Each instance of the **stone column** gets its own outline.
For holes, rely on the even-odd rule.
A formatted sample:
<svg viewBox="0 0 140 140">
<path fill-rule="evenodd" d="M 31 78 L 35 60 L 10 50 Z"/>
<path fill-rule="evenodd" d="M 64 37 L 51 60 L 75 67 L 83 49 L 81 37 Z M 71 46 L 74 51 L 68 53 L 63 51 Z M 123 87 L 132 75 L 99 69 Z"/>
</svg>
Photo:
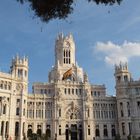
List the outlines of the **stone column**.
<svg viewBox="0 0 140 140">
<path fill-rule="evenodd" d="M 54 105 L 52 110 L 54 113 L 53 120 L 55 122 L 51 124 L 53 124 L 52 127 L 51 133 L 52 133 L 52 138 L 55 139 L 56 139 L 57 134 L 58 136 L 57 131 L 57 126 L 58 122 L 56 121 L 58 121 L 57 114 L 57 100 L 55 96 L 54 99 Z M 53 135 L 52 131 L 54 131 L 54 133 Z"/>
<path fill-rule="evenodd" d="M 2 140 L 5 140 L 5 121 L 2 122 L 4 122 L 3 125 L 3 131 Z"/>
<path fill-rule="evenodd" d="M 86 118 L 87 120 L 86 115 L 86 110 L 85 101 L 83 99 L 83 123 L 82 127 L 83 131 L 83 140 L 87 140 L 87 123 L 86 120 L 87 122 Z"/>
<path fill-rule="evenodd" d="M 23 140 L 22 139 L 23 134 L 22 133 L 23 123 L 22 118 L 19 125 L 20 129 L 19 127 L 19 140 Z"/>
<path fill-rule="evenodd" d="M 43 122 L 42 127 L 42 133 L 45 134 L 46 132 L 46 124 L 47 123 Z"/>
<path fill-rule="evenodd" d="M 36 133 L 37 131 L 37 123 L 34 122 L 33 125 L 33 133 Z"/>
<path fill-rule="evenodd" d="M 1 120 L 0 122 L 0 140 L 1 138 Z"/>
<path fill-rule="evenodd" d="M 47 133 L 46 132 L 46 128 L 45 115 L 45 108 L 46 110 L 45 105 L 45 100 L 44 98 L 43 107 L 43 121 L 44 119 L 43 124 L 43 134 Z"/>
<path fill-rule="evenodd" d="M 0 117 L 2 114 L 2 102 L 0 102 Z"/>
<path fill-rule="evenodd" d="M 25 121 L 24 128 L 24 132 L 27 138 L 28 125 Z"/>
<path fill-rule="evenodd" d="M 36 119 L 36 100 L 34 103 L 34 119 Z"/>
<path fill-rule="evenodd" d="M 32 132 L 35 133 L 36 133 L 37 129 L 37 125 L 35 119 L 36 121 L 36 100 L 34 103 L 34 123 L 32 125 Z"/>
</svg>

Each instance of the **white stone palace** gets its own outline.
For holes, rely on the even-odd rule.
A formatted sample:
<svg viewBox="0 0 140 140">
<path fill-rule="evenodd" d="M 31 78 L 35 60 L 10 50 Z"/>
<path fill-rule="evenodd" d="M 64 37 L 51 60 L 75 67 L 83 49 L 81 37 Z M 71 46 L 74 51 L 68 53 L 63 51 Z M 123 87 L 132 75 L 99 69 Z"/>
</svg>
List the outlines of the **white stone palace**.
<svg viewBox="0 0 140 140">
<path fill-rule="evenodd" d="M 21 58 L 17 56 L 12 60 L 12 62 L 9 73 L 0 72 L 0 140 L 25 140 L 30 137 L 35 133 L 40 137 L 43 133 L 50 140 L 113 140 L 119 134 L 122 140 L 126 140 L 128 136 L 140 138 L 140 81 L 134 81 L 131 76 L 127 64 L 121 64 L 115 67 L 116 95 L 115 97 L 106 95 L 106 90 L 105 85 L 93 85 L 89 83 L 87 74 L 83 70 L 76 62 L 75 57 L 75 45 L 72 34 L 63 37 L 63 34 L 59 34 L 56 39 L 55 46 L 55 65 L 49 73 L 48 76 L 48 83 L 34 83 L 32 93 L 28 93 L 28 57 Z"/>
</svg>

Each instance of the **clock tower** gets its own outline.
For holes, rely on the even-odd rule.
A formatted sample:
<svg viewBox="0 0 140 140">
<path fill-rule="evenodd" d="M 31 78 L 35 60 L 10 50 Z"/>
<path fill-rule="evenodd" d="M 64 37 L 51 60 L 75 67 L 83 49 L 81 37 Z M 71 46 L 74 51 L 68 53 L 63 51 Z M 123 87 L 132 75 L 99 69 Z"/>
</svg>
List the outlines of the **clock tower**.
<svg viewBox="0 0 140 140">
<path fill-rule="evenodd" d="M 68 34 L 70 35 L 64 37 L 62 33 L 60 34 L 59 34 L 56 40 L 55 45 L 55 65 L 58 66 L 58 65 L 66 67 L 72 67 L 72 65 L 75 65 L 75 45 L 72 34 Z"/>
<path fill-rule="evenodd" d="M 67 80 L 70 81 L 75 81 L 82 82 L 83 80 L 84 75 L 83 73 L 83 69 L 79 67 L 75 60 L 75 43 L 73 37 L 71 33 L 69 35 L 65 36 L 64 37 L 62 33 L 58 35 L 55 42 L 55 65 L 50 72 L 49 75 L 48 80 L 49 78 L 49 82 L 53 83 L 54 82 Z"/>
</svg>

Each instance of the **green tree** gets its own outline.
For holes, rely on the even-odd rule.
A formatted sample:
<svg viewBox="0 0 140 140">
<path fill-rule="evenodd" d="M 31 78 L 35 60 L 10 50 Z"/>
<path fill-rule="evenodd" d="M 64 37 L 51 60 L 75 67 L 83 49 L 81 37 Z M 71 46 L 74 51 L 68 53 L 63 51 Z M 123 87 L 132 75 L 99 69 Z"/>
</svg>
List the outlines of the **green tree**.
<svg viewBox="0 0 140 140">
<path fill-rule="evenodd" d="M 115 140 L 121 140 L 120 137 L 120 135 L 118 133 L 115 138 Z"/>
<path fill-rule="evenodd" d="M 34 12 L 34 14 L 35 16 L 40 18 L 43 22 L 47 22 L 53 19 L 57 19 L 56 18 L 60 19 L 64 19 L 68 17 L 68 15 L 72 13 L 73 11 L 73 3 L 76 3 L 76 0 L 16 0 L 22 4 L 26 2 L 28 2 L 30 6 L 30 7 Z M 114 3 L 120 4 L 122 0 L 85 0 L 88 1 L 90 3 L 103 4 L 107 5 L 111 5 L 116 4 Z M 81 8 L 82 10 L 82 7 Z"/>
</svg>

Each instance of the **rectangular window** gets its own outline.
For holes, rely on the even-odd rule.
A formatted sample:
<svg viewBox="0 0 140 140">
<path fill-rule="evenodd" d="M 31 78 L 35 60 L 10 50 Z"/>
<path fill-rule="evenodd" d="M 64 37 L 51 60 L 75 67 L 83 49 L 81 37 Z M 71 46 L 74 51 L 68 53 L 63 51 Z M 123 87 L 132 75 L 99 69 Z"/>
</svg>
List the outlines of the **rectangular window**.
<svg viewBox="0 0 140 140">
<path fill-rule="evenodd" d="M 1 134 L 3 137 L 4 127 L 4 121 L 2 121 L 1 124 Z"/>
<path fill-rule="evenodd" d="M 65 91 L 65 95 L 67 93 L 67 89 L 65 87 L 64 91 L 65 89 L 64 93 Z"/>
<path fill-rule="evenodd" d="M 44 93 L 47 94 L 47 89 L 46 90 L 45 88 Z"/>
<path fill-rule="evenodd" d="M 90 117 L 90 112 L 88 108 L 87 115 L 88 113 L 88 117 Z"/>
<path fill-rule="evenodd" d="M 59 129 L 59 135 L 61 135 L 61 129 Z"/>
<path fill-rule="evenodd" d="M 108 137 L 108 134 L 107 125 L 104 125 L 104 136 L 107 137 Z"/>
<path fill-rule="evenodd" d="M 129 135 L 131 135 L 131 122 L 128 123 L 129 129 Z"/>
<path fill-rule="evenodd" d="M 124 81 L 127 82 L 128 80 L 128 76 L 126 74 L 124 77 Z"/>
<path fill-rule="evenodd" d="M 139 110 L 140 108 L 140 101 L 137 101 L 137 106 Z"/>
<path fill-rule="evenodd" d="M 122 118 L 124 116 L 123 109 L 123 104 L 124 103 L 120 102 L 120 110 L 121 112 L 120 113 Z"/>
<path fill-rule="evenodd" d="M 70 88 L 68 88 L 68 94 L 70 94 Z"/>
<path fill-rule="evenodd" d="M 20 99 L 17 99 L 17 104 L 20 103 Z"/>
<path fill-rule="evenodd" d="M 69 65 L 71 62 L 70 61 L 70 57 L 69 60 Z"/>
<path fill-rule="evenodd" d="M 74 94 L 74 89 L 72 89 L 72 94 Z"/>
<path fill-rule="evenodd" d="M 41 94 L 43 94 L 43 89 L 41 89 Z"/>
<path fill-rule="evenodd" d="M 20 114 L 20 110 L 18 106 L 16 109 L 16 115 L 18 116 Z"/>
<path fill-rule="evenodd" d="M 66 64 L 68 64 L 68 58 L 66 58 Z"/>
<path fill-rule="evenodd" d="M 16 137 L 19 136 L 19 122 L 16 122 L 15 125 L 15 135 Z"/>
<path fill-rule="evenodd" d="M 90 129 L 88 129 L 88 135 L 90 135 Z"/>
<path fill-rule="evenodd" d="M 96 96 L 96 91 L 94 91 L 94 96 Z"/>
<path fill-rule="evenodd" d="M 125 123 L 122 123 L 122 134 L 125 135 Z"/>
<path fill-rule="evenodd" d="M 59 117 L 61 117 L 61 109 L 59 109 Z"/>
<path fill-rule="evenodd" d="M 6 114 L 6 105 L 7 104 L 3 105 L 3 114 Z"/>
<path fill-rule="evenodd" d="M 79 89 L 79 94 L 83 93 L 82 92 L 82 89 Z"/>
<path fill-rule="evenodd" d="M 25 116 L 25 107 L 23 110 L 23 116 Z"/>
</svg>

